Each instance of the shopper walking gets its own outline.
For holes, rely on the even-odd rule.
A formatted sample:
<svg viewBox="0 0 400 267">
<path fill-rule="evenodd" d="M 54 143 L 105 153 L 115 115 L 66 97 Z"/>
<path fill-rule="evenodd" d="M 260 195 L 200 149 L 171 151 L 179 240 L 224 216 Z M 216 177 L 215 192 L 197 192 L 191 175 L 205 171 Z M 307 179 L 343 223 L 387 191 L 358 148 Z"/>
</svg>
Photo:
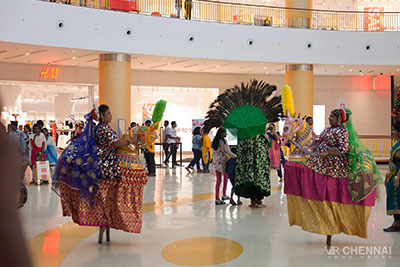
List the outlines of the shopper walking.
<svg viewBox="0 0 400 267">
<path fill-rule="evenodd" d="M 194 157 L 193 159 L 190 163 L 185 169 L 190 173 L 192 171 L 194 171 L 193 166 L 196 165 L 198 174 L 203 172 L 200 168 L 200 160 L 202 156 L 201 148 L 202 146 L 202 140 L 200 127 L 196 127 L 193 131 L 192 144 L 192 151 L 194 155 Z"/>
<path fill-rule="evenodd" d="M 33 171 L 33 179 L 31 183 L 32 184 L 36 184 L 37 182 L 35 178 L 36 166 L 35 166 L 37 161 L 45 160 L 46 158 L 45 149 L 46 151 L 46 140 L 44 134 L 42 133 L 38 124 L 34 124 L 33 127 L 33 135 L 30 136 L 30 139 L 31 163 Z"/>
<path fill-rule="evenodd" d="M 52 178 L 53 176 L 57 162 L 58 157 L 57 152 L 56 146 L 55 142 L 53 138 L 49 133 L 48 129 L 47 128 L 43 128 L 42 131 L 46 139 L 46 152 L 45 150 L 46 157 L 46 161 L 50 161 L 49 162 L 50 169 L 51 175 Z"/>
</svg>

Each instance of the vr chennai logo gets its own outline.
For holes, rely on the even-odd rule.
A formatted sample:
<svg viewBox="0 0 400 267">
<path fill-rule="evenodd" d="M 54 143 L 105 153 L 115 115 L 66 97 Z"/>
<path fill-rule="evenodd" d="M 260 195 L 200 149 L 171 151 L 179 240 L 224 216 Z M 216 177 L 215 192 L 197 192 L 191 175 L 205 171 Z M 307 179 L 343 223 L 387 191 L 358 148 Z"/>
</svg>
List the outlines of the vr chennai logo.
<svg viewBox="0 0 400 267">
<path fill-rule="evenodd" d="M 332 246 L 328 249 L 326 246 L 325 249 L 329 259 L 347 259 L 351 258 L 372 259 L 380 259 L 391 258 L 392 250 L 392 246 L 348 246 L 340 247 L 336 246 Z"/>
</svg>

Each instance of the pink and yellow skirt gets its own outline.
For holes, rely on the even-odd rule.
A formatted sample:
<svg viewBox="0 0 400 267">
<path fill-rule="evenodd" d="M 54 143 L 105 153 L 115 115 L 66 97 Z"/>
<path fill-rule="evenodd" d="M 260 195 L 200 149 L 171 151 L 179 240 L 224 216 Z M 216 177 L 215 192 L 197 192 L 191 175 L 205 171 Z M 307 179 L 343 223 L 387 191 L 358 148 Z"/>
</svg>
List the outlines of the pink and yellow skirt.
<svg viewBox="0 0 400 267">
<path fill-rule="evenodd" d="M 293 162 L 286 162 L 284 169 L 284 192 L 287 196 L 287 203 L 289 222 L 290 226 L 296 225 L 301 227 L 305 231 L 318 234 L 329 235 L 333 235 L 341 233 L 367 238 L 368 222 L 371 210 L 375 203 L 375 191 L 362 201 L 358 202 L 353 202 L 349 191 L 347 187 L 348 183 L 347 178 L 336 178 L 320 174 L 301 164 Z"/>
</svg>

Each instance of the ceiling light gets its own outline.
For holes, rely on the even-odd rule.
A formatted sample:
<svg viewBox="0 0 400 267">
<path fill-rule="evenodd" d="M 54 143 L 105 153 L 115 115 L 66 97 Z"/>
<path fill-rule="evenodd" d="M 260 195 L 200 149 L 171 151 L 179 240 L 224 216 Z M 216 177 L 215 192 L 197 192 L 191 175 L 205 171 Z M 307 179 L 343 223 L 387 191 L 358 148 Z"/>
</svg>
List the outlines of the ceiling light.
<svg viewBox="0 0 400 267">
<path fill-rule="evenodd" d="M 163 60 L 166 60 L 168 58 L 164 57 Z"/>
<path fill-rule="evenodd" d="M 30 54 L 31 53 L 26 53 L 25 56 L 29 56 Z"/>
<path fill-rule="evenodd" d="M 72 53 L 75 53 L 77 51 L 73 50 L 72 49 Z"/>
<path fill-rule="evenodd" d="M 74 66 L 73 62 L 71 65 L 72 66 Z"/>
<path fill-rule="evenodd" d="M 268 67 L 264 67 L 264 70 L 268 69 L 266 68 Z"/>
<path fill-rule="evenodd" d="M 168 63 L 168 65 L 171 65 L 171 63 Z"/>
<path fill-rule="evenodd" d="M 400 70 L 399 68 L 395 71 L 399 72 Z"/>
<path fill-rule="evenodd" d="M 217 65 L 216 68 L 219 68 L 220 66 L 221 65 Z"/>
<path fill-rule="evenodd" d="M 71 58 L 74 60 L 77 58 L 75 56 Z"/>
<path fill-rule="evenodd" d="M 352 72 L 352 69 L 349 69 L 350 72 Z"/>
<path fill-rule="evenodd" d="M 345 66 L 343 65 L 339 66 L 343 68 Z"/>
</svg>

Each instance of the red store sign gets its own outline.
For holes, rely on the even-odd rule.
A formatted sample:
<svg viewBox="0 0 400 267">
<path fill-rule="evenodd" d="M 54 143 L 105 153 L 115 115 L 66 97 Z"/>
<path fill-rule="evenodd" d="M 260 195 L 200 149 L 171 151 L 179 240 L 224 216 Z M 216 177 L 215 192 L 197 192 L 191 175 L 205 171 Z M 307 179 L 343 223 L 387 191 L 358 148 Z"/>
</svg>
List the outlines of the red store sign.
<svg viewBox="0 0 400 267">
<path fill-rule="evenodd" d="M 40 74 L 40 80 L 57 80 L 58 77 L 59 67 L 45 66 L 44 66 Z"/>
</svg>

